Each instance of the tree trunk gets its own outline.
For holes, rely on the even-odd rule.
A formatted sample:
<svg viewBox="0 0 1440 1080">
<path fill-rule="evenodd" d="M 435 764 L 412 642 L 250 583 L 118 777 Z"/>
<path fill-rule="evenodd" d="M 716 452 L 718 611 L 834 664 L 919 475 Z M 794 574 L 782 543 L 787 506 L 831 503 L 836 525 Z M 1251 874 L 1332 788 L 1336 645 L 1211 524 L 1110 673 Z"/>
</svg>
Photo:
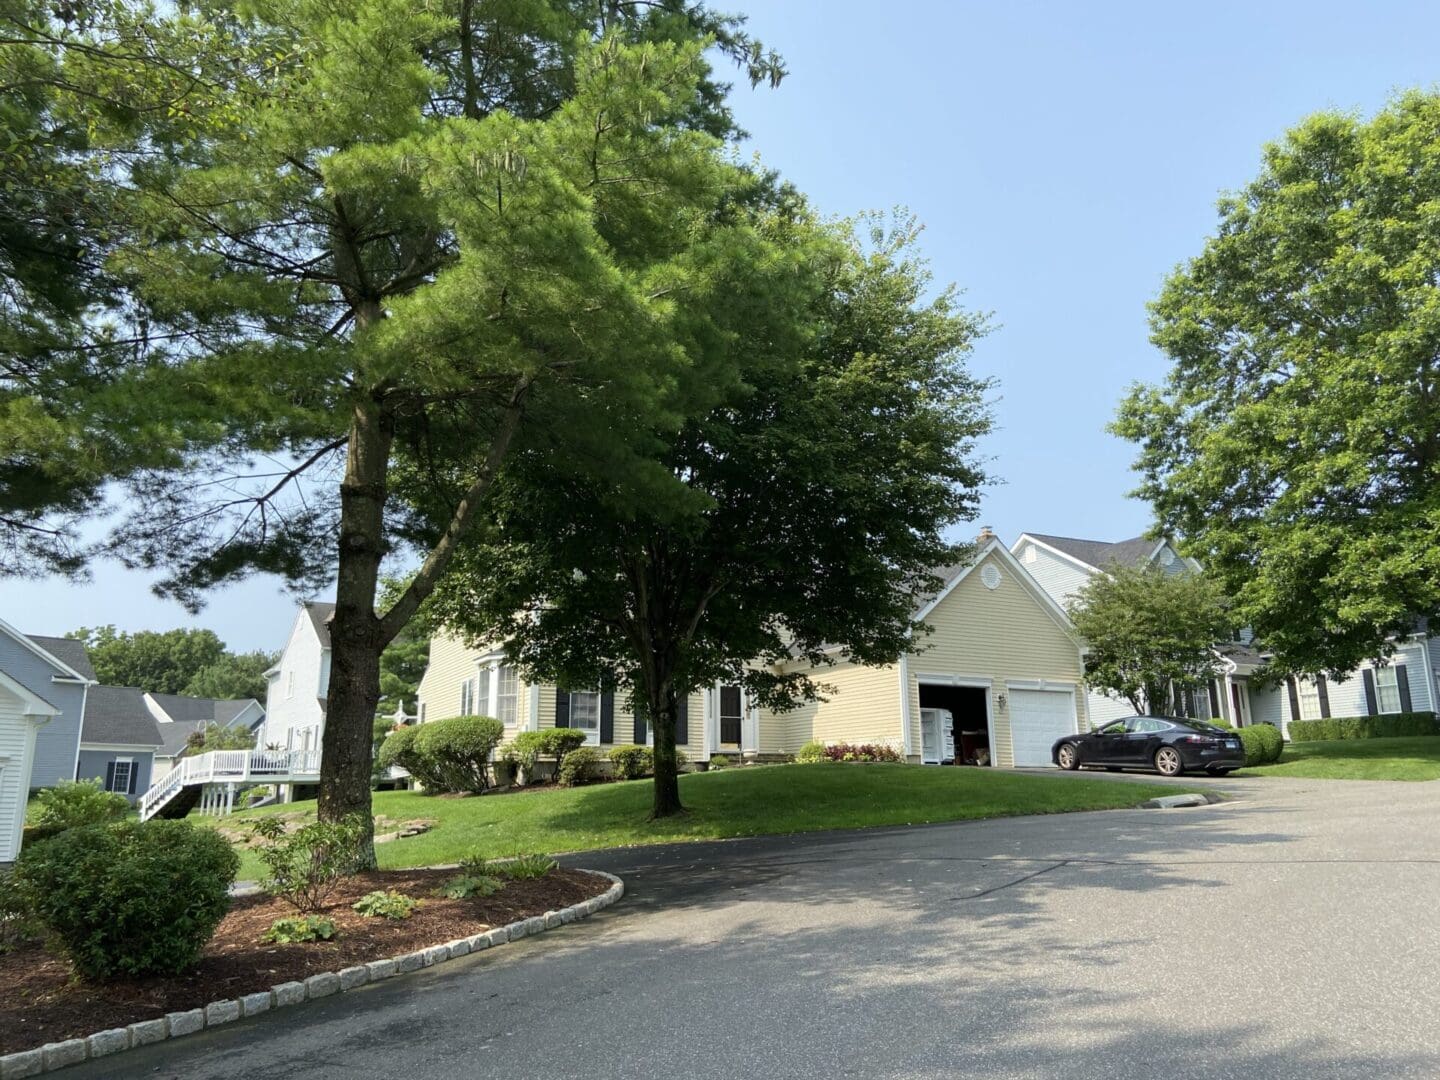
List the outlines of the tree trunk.
<svg viewBox="0 0 1440 1080">
<path fill-rule="evenodd" d="M 375 867 L 371 789 L 374 714 L 380 697 L 379 659 L 387 640 L 374 610 L 381 563 L 385 552 L 384 515 L 389 457 L 393 435 L 389 420 L 375 402 L 361 402 L 354 407 L 345 474 L 342 482 L 336 608 L 330 628 L 331 664 L 322 747 L 318 817 L 334 823 L 359 814 L 368 824 L 361 852 L 361 868 Z"/>
<path fill-rule="evenodd" d="M 674 690 L 667 685 L 657 694 L 651 695 L 650 717 L 654 738 L 654 778 L 652 819 L 665 818 L 685 813 L 679 795 L 676 737 L 678 701 Z"/>
</svg>

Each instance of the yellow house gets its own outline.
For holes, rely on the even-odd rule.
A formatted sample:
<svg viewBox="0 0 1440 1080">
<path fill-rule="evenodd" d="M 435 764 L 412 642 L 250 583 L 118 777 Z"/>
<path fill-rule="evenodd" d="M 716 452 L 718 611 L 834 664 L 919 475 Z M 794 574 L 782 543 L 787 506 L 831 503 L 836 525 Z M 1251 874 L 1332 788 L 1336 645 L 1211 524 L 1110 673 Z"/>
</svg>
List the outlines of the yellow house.
<svg viewBox="0 0 1440 1080">
<path fill-rule="evenodd" d="M 761 713 L 760 749 L 768 753 L 793 753 L 808 741 L 888 744 L 912 762 L 968 761 L 1003 766 L 1049 766 L 1052 741 L 1086 726 L 1082 644 L 1065 613 L 1000 542 L 987 532 L 973 563 L 944 570 L 942 590 L 917 612 L 932 630 L 892 667 L 865 667 L 842 660 L 813 672 L 815 680 L 830 687 L 825 699 L 786 713 Z"/>
<path fill-rule="evenodd" d="M 971 564 L 946 569 L 942 591 L 917 612 L 932 630 L 892 667 L 864 667 L 842 659 L 813 673 L 827 688 L 825 699 L 785 713 L 759 709 L 740 686 L 716 686 L 691 695 L 685 706 L 678 740 L 692 762 L 706 762 L 716 754 L 766 758 L 792 755 L 809 741 L 889 744 L 912 762 L 974 761 L 994 765 L 1048 765 L 1051 742 L 1086 725 L 1081 644 L 1065 614 L 1002 544 L 990 537 Z M 418 689 L 419 721 L 458 715 L 489 715 L 505 723 L 507 742 L 521 731 L 560 726 L 585 730 L 588 742 L 603 752 L 614 746 L 649 743 L 651 736 L 622 695 L 523 683 L 499 647 L 475 648 L 445 634 L 431 640 L 429 665 Z"/>
</svg>

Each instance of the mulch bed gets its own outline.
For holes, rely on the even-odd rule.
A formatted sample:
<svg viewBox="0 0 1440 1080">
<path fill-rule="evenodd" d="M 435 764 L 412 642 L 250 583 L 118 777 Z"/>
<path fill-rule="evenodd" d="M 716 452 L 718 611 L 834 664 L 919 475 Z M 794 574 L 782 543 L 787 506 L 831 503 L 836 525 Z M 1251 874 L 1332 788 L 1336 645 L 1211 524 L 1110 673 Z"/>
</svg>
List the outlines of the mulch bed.
<svg viewBox="0 0 1440 1080">
<path fill-rule="evenodd" d="M 74 978 L 69 963 L 34 944 L 0 956 L 0 1053 L 11 1053 L 237 997 L 317 974 L 412 952 L 585 901 L 609 889 L 611 881 L 582 871 L 558 869 L 542 878 L 509 882 L 493 896 L 454 900 L 434 896 L 435 889 L 455 876 L 455 870 L 405 870 L 372 872 L 344 880 L 329 899 L 324 915 L 335 922 L 338 936 L 328 942 L 287 945 L 260 944 L 259 938 L 275 919 L 297 914 L 285 901 L 263 895 L 237 898 L 207 947 L 197 968 L 182 976 L 154 977 L 114 984 L 84 984 Z M 408 920 L 398 921 L 361 916 L 349 907 L 356 899 L 376 889 L 393 890 L 423 900 Z"/>
</svg>

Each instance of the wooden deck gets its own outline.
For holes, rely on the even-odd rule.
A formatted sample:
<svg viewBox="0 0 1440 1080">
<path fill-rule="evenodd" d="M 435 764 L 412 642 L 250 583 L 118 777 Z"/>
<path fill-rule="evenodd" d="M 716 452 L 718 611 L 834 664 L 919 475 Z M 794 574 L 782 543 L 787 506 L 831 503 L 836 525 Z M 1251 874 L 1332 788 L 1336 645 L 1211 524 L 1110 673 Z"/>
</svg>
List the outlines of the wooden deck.
<svg viewBox="0 0 1440 1080">
<path fill-rule="evenodd" d="M 201 788 L 200 798 L 195 800 L 193 790 L 184 802 L 186 811 L 198 802 L 203 813 L 227 813 L 233 809 L 235 792 L 240 786 L 259 783 L 294 783 L 309 784 L 319 782 L 320 751 L 227 750 L 210 752 L 182 759 L 165 775 L 152 784 L 138 802 L 141 821 L 163 814 L 167 807 L 182 805 L 181 794 L 190 789 Z"/>
</svg>

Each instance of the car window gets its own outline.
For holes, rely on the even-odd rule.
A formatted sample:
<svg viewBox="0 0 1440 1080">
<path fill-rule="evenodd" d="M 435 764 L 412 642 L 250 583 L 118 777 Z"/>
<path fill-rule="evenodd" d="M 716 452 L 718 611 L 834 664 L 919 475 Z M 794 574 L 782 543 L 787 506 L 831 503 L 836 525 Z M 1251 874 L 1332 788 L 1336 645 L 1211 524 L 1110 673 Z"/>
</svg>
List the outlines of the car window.
<svg viewBox="0 0 1440 1080">
<path fill-rule="evenodd" d="M 1169 730 L 1171 726 L 1166 722 L 1151 718 L 1141 718 L 1137 724 L 1135 730 L 1141 733 L 1156 733 Z"/>
<path fill-rule="evenodd" d="M 1126 722 L 1122 720 L 1113 722 L 1098 729 L 1098 733 L 1106 735 L 1119 734 L 1124 733 L 1126 729 Z"/>
</svg>

